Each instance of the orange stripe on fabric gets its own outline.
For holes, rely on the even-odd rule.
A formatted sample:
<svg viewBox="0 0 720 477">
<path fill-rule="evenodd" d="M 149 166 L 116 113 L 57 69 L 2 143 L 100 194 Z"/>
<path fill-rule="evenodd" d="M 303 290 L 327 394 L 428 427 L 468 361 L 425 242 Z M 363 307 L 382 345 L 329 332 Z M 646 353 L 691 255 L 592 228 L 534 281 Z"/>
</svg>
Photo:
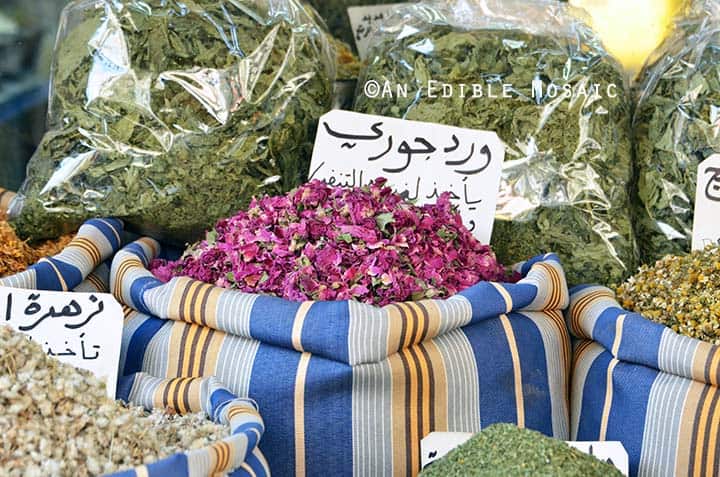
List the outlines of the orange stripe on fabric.
<svg viewBox="0 0 720 477">
<path fill-rule="evenodd" d="M 674 475 L 690 476 L 692 464 L 694 460 L 692 455 L 695 444 L 694 436 L 697 414 L 703 394 L 707 386 L 694 380 L 690 386 L 686 396 L 684 406 L 679 421 L 679 427 L 678 437 L 676 441 L 677 445 L 675 468 Z"/>
<path fill-rule="evenodd" d="M 406 364 L 401 357 L 401 353 L 395 353 L 388 358 L 388 362 L 392 384 L 390 388 L 391 396 L 390 404 L 391 408 L 391 421 L 393 424 L 391 428 L 392 436 L 392 469 L 388 471 L 388 475 L 409 475 L 409 470 L 407 470 L 407 447 L 406 445 L 408 413 L 410 412 L 408 404 L 409 398 L 409 389 L 408 376 Z"/>
<path fill-rule="evenodd" d="M 599 437 L 598 441 L 605 441 L 607 436 L 608 423 L 612 405 L 614 388 L 613 385 L 613 377 L 614 371 L 619 361 L 615 359 L 612 359 L 608 368 L 606 380 L 606 393 L 602 416 L 601 419 L 601 424 Z"/>
<path fill-rule="evenodd" d="M 138 266 L 142 267 L 143 265 L 141 261 L 135 257 L 128 257 L 121 262 L 117 270 L 114 290 L 114 294 L 117 298 L 121 297 L 124 284 L 125 276 L 129 270 Z"/>
<path fill-rule="evenodd" d="M 307 301 L 301 304 L 296 314 L 294 321 L 291 335 L 293 347 L 296 351 L 304 352 L 304 349 L 302 345 L 302 332 L 305 319 L 309 311 L 312 306 L 313 302 Z"/>
<path fill-rule="evenodd" d="M 67 248 L 77 248 L 84 252 L 89 257 L 91 262 L 98 265 L 101 261 L 101 254 L 95 243 L 86 238 L 82 237 L 75 237 L 67 246 Z"/>
<path fill-rule="evenodd" d="M 429 341 L 422 345 L 427 354 L 432 372 L 432 384 L 431 382 L 432 398 L 429 404 L 434 407 L 434 419 L 431 419 L 431 432 L 448 430 L 448 383 L 445 364 L 441 353 L 434 341 Z"/>
<path fill-rule="evenodd" d="M 601 289 L 589 293 L 584 297 L 578 300 L 572 310 L 571 315 L 571 325 L 576 335 L 581 335 L 583 334 L 581 326 L 581 322 L 587 308 L 593 305 L 595 301 L 605 297 L 614 299 L 615 297 L 605 289 Z M 591 338 L 591 335 L 586 337 Z"/>
<path fill-rule="evenodd" d="M 241 466 L 241 468 L 247 472 L 251 477 L 257 477 L 255 472 L 254 471 L 247 463 L 243 463 Z"/>
<path fill-rule="evenodd" d="M 705 446 L 705 437 L 707 435 L 713 402 L 719 389 L 712 387 L 708 387 L 708 389 L 699 412 L 697 424 L 697 431 L 694 437 L 696 441 L 696 449 L 694 457 L 694 470 L 693 475 L 699 477 L 704 477 L 706 474 L 702 471 L 707 458 L 707 449 Z"/>
<path fill-rule="evenodd" d="M 307 374 L 311 357 L 311 353 L 303 353 L 301 356 L 296 377 L 294 397 L 295 446 L 295 473 L 296 477 L 304 477 L 306 473 L 305 436 L 305 390 Z"/>
<path fill-rule="evenodd" d="M 717 387 L 720 386 L 720 347 L 714 347 L 714 357 L 710 361 L 708 368 L 707 377 L 707 382 L 712 385 Z"/>
<path fill-rule="evenodd" d="M 561 284 L 560 278 L 555 268 L 548 264 L 540 262 L 542 263 L 535 264 L 543 270 L 548 276 L 551 288 L 547 303 L 545 304 L 544 309 L 556 309 L 559 307 L 561 299 Z"/>
<path fill-rule="evenodd" d="M 718 475 L 720 468 L 718 468 L 718 436 L 720 436 L 720 393 L 716 387 L 715 389 L 716 393 L 713 407 L 710 412 L 708 428 L 706 434 L 707 446 L 707 457 L 705 461 L 705 467 L 703 470 L 703 475 Z"/>
<path fill-rule="evenodd" d="M 513 308 L 513 301 L 511 296 L 509 292 L 501 285 L 497 283 L 491 282 L 491 284 L 505 301 L 506 307 L 505 313 L 509 313 Z"/>
<path fill-rule="evenodd" d="M 627 316 L 623 314 L 618 317 L 616 324 L 615 336 L 612 349 L 612 354 L 614 357 L 618 357 L 620 347 L 622 343 L 624 324 L 626 317 Z"/>
<path fill-rule="evenodd" d="M 518 427 L 525 428 L 524 402 L 522 372 L 518 347 L 512 326 L 507 315 L 500 315 L 502 325 L 504 329 L 510 350 L 513 364 L 515 395 L 517 414 L 517 423 Z"/>
<path fill-rule="evenodd" d="M 62 289 L 62 291 L 66 291 L 65 292 L 69 291 L 68 286 L 64 278 L 61 273 L 53 263 L 49 260 L 45 259 L 41 259 L 38 263 L 43 262 L 49 264 L 52 268 L 56 274 L 59 282 L 60 282 Z"/>
<path fill-rule="evenodd" d="M 201 327 L 194 325 L 188 325 L 186 328 L 186 333 L 184 333 L 180 344 L 181 355 L 179 356 L 180 366 L 179 372 L 182 377 L 190 376 L 192 364 L 190 360 L 192 348 L 192 344 L 195 340 L 197 335 L 202 332 Z"/>
</svg>

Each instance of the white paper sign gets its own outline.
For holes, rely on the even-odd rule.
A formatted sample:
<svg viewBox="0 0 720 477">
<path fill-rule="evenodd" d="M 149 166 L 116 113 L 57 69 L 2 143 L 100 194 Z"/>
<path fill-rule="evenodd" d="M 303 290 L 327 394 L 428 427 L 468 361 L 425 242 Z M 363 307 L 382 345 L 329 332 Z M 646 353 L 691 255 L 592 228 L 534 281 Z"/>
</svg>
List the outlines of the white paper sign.
<svg viewBox="0 0 720 477">
<path fill-rule="evenodd" d="M 422 455 L 421 464 L 423 468 L 447 455 L 452 450 L 467 442 L 474 435 L 470 433 L 446 433 L 436 432 L 430 434 L 421 441 L 421 451 Z M 583 452 L 594 456 L 600 460 L 604 461 L 613 465 L 621 471 L 625 476 L 629 476 L 629 456 L 621 442 L 567 442 L 567 444 Z"/>
<path fill-rule="evenodd" d="M 91 372 L 100 379 L 106 381 L 108 396 L 115 399 L 118 374 L 124 317 L 122 307 L 110 294 L 66 293 L 19 289 L 0 287 L 0 324 L 11 327 L 15 330 L 26 334 L 43 348 L 48 355 L 68 364 Z"/>
<path fill-rule="evenodd" d="M 357 49 L 361 59 L 366 59 L 373 32 L 377 27 L 381 23 L 397 9 L 410 4 L 406 3 L 396 3 L 392 4 L 352 7 L 348 8 L 348 13 Z"/>
<path fill-rule="evenodd" d="M 496 133 L 336 110 L 321 117 L 310 169 L 310 179 L 320 179 L 332 186 L 358 187 L 367 185 L 377 178 L 384 177 L 397 192 L 420 205 L 436 202 L 441 193 L 449 192 L 466 225 L 483 244 L 489 243 L 492 233 L 505 149 Z"/>
<path fill-rule="evenodd" d="M 697 187 L 695 207 L 692 250 L 702 250 L 709 245 L 720 245 L 720 154 L 715 154 L 704 161 L 698 167 Z"/>
</svg>

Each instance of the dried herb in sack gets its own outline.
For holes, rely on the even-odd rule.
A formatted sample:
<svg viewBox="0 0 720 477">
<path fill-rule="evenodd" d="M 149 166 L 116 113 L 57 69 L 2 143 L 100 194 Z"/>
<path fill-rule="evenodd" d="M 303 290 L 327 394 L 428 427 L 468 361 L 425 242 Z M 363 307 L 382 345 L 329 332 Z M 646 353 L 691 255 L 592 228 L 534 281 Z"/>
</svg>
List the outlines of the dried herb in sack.
<svg viewBox="0 0 720 477">
<path fill-rule="evenodd" d="M 74 235 L 66 235 L 56 239 L 34 244 L 30 244 L 18 238 L 9 223 L 4 220 L 2 212 L 0 212 L 0 278 L 19 273 L 23 271 L 43 258 L 55 255 L 59 253 L 69 244 Z"/>
<path fill-rule="evenodd" d="M 489 246 L 481 244 L 464 225 L 459 214 L 450 203 L 449 194 L 443 194 L 436 203 L 419 207 L 407 202 L 379 179 L 364 188 L 330 187 L 316 180 L 302 186 L 285 196 L 261 198 L 253 201 L 248 209 L 218 223 L 205 240 L 195 245 L 177 262 L 154 261 L 152 271 L 164 282 L 175 276 L 186 276 L 222 287 L 238 289 L 243 292 L 267 294 L 295 301 L 325 301 L 352 300 L 380 306 L 405 301 L 449 297 L 482 281 L 506 281 L 508 274 L 498 262 Z"/>
<path fill-rule="evenodd" d="M 472 3 L 409 7 L 385 24 L 359 85 L 355 111 L 497 132 L 507 149 L 492 245 L 502 263 L 514 263 L 544 252 L 558 252 L 564 263 L 570 284 L 591 282 L 618 283 L 636 268 L 637 250 L 630 218 L 629 187 L 632 177 L 630 130 L 631 101 L 625 88 L 621 67 L 605 53 L 592 31 L 569 16 L 569 12 L 559 4 L 487 0 L 482 8 L 459 8 Z M 363 85 L 374 80 L 393 91 L 392 96 L 367 97 Z M 407 88 L 407 95 L 397 94 L 398 86 Z M 453 90 L 445 95 L 441 85 L 448 85 Z"/>
<path fill-rule="evenodd" d="M 720 346 L 720 247 L 709 247 L 705 250 L 681 256 L 668 255 L 652 266 L 643 266 L 636 275 L 627 280 L 618 290 L 618 300 L 625 309 L 639 313 L 646 318 L 670 327 L 675 332 Z"/>
<path fill-rule="evenodd" d="M 128 407 L 107 397 L 105 385 L 90 373 L 73 368 L 47 356 L 38 344 L 4 326 L 0 326 L 0 426 L 3 430 L 3 437 L 0 443 L 0 475 L 11 477 L 45 476 L 50 477 L 78 477 L 97 476 L 154 462 L 177 453 L 206 447 L 228 436 L 230 428 L 212 422 L 204 414 L 172 415 L 158 410 L 148 413 L 139 407 Z"/>
<path fill-rule="evenodd" d="M 655 59 L 643 70 L 641 82 L 642 95 L 638 105 L 635 120 L 635 142 L 639 198 L 637 210 L 638 238 L 644 263 L 652 263 L 668 254 L 688 253 L 691 249 L 698 167 L 700 163 L 712 155 L 720 152 L 720 131 L 717 124 L 720 119 L 720 21 L 701 12 L 679 23 L 676 33 L 655 54 Z"/>
<path fill-rule="evenodd" d="M 217 220 L 248 204 L 253 194 L 285 192 L 302 182 L 307 172 L 317 118 L 331 106 L 334 62 L 327 38 L 297 0 L 281 0 L 276 2 L 220 0 L 104 0 L 95 2 L 77 1 L 65 9 L 54 59 L 49 121 L 50 127 L 29 165 L 27 180 L 10 210 L 12 220 L 21 237 L 53 237 L 93 216 L 113 216 L 125 219 L 131 229 L 177 243 L 192 242 Z"/>
<path fill-rule="evenodd" d="M 497 424 L 487 428 L 437 462 L 432 464 L 419 475 L 423 477 L 544 477 L 619 477 L 623 475 L 616 467 L 571 447 L 564 442 L 544 436 L 538 432 L 519 428 L 510 424 Z"/>
</svg>

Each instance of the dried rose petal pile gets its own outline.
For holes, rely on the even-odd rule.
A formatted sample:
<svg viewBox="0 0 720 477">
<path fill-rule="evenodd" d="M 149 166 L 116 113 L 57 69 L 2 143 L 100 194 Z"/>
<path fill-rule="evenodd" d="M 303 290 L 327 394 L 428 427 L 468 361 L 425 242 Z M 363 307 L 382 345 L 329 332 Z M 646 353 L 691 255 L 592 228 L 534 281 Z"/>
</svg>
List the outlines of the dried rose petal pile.
<svg viewBox="0 0 720 477">
<path fill-rule="evenodd" d="M 358 189 L 331 187 L 319 181 L 313 181 L 283 196 L 254 199 L 248 210 L 219 222 L 203 241 L 190 248 L 177 262 L 154 261 L 151 267 L 155 275 L 165 282 L 175 276 L 186 276 L 222 287 L 277 296 L 294 301 L 317 300 L 323 301 L 352 300 L 380 306 L 396 302 L 451 296 L 481 281 L 506 281 L 506 269 L 499 264 L 490 247 L 480 243 L 463 224 L 460 216 L 450 203 L 449 194 L 441 195 L 436 204 L 419 207 L 407 202 L 385 185 L 385 180 L 380 179 L 366 187 Z"/>
</svg>

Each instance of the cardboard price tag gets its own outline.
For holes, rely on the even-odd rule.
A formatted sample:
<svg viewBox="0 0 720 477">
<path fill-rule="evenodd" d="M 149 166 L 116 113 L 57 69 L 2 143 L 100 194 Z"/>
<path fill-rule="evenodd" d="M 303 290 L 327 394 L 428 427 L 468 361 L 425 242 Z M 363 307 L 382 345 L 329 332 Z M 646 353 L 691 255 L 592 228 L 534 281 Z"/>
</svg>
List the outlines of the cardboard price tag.
<svg viewBox="0 0 720 477">
<path fill-rule="evenodd" d="M 361 59 L 366 60 L 368 51 L 374 30 L 390 15 L 399 8 L 410 4 L 408 3 L 397 3 L 391 4 L 350 7 L 348 9 L 348 13 L 358 53 Z"/>
<path fill-rule="evenodd" d="M 450 193 L 453 204 L 457 205 L 466 226 L 484 245 L 490 242 L 495 215 L 505 149 L 496 133 L 336 110 L 321 117 L 310 169 L 310 179 L 321 179 L 331 186 L 362 187 L 381 177 L 387 178 L 389 185 L 408 200 L 420 205 L 435 203 L 442 192 Z"/>
<path fill-rule="evenodd" d="M 702 250 L 709 245 L 720 245 L 720 221 L 718 217 L 720 213 L 720 153 L 711 156 L 700 164 L 698 168 L 697 186 L 695 206 L 693 237 L 692 250 Z"/>
<path fill-rule="evenodd" d="M 47 354 L 65 363 L 91 372 L 100 379 L 107 382 L 108 397 L 115 398 L 119 366 L 124 316 L 121 305 L 110 294 L 66 293 L 19 289 L 0 287 L 0 323 L 17 331 L 27 334 L 29 338 L 39 344 Z"/>
<path fill-rule="evenodd" d="M 426 467 L 432 463 L 446 456 L 449 452 L 470 440 L 474 435 L 470 433 L 446 433 L 436 432 L 430 434 L 421 441 L 421 451 L 422 457 L 421 462 L 422 468 Z M 625 476 L 629 476 L 629 456 L 621 442 L 567 442 L 567 444 L 587 454 L 592 455 L 601 460 L 613 465 L 621 471 Z"/>
</svg>

